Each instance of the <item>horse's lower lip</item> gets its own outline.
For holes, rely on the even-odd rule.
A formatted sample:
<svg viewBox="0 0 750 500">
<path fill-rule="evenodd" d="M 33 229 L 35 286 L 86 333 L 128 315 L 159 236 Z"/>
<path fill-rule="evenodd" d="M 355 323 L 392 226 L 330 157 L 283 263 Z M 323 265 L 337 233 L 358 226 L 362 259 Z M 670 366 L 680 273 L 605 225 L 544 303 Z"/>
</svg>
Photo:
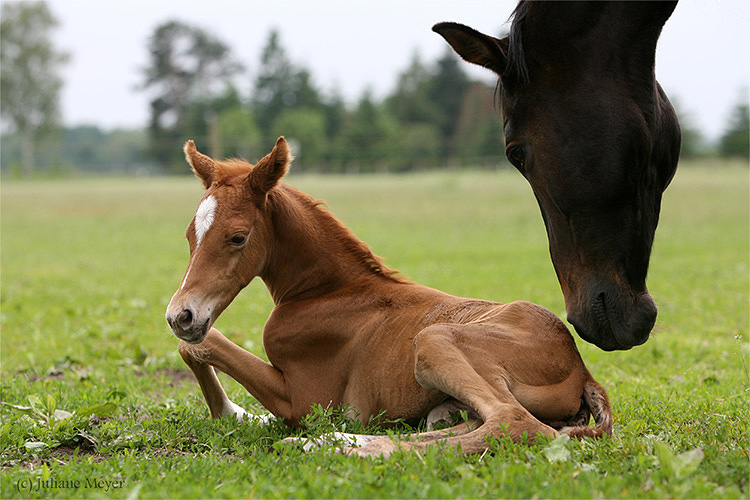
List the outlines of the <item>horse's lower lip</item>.
<svg viewBox="0 0 750 500">
<path fill-rule="evenodd" d="M 631 308 L 626 309 L 627 313 L 624 319 L 614 312 L 616 306 L 608 303 L 605 294 L 599 294 L 592 298 L 589 304 L 588 313 L 578 314 L 569 314 L 568 319 L 582 339 L 606 351 L 621 350 L 627 350 L 646 342 L 653 327 L 656 316 L 656 308 L 649 294 L 645 293 L 640 296 Z"/>
<path fill-rule="evenodd" d="M 585 341 L 595 345 L 604 351 L 627 350 L 632 346 L 623 345 L 616 341 L 610 328 L 605 334 L 593 328 L 591 328 L 584 323 L 573 318 L 569 317 L 568 320 L 574 327 L 579 336 Z"/>
</svg>

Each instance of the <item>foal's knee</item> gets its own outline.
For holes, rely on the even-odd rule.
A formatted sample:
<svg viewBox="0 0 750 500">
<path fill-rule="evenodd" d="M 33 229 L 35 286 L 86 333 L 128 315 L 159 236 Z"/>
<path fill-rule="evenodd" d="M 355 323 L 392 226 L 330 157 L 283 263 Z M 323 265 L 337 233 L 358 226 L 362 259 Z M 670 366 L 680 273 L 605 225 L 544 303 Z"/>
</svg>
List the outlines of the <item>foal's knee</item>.
<svg viewBox="0 0 750 500">
<path fill-rule="evenodd" d="M 420 357 L 428 356 L 445 346 L 447 342 L 450 342 L 451 332 L 447 325 L 432 325 L 420 331 L 415 337 L 413 343 L 413 349 L 416 360 Z"/>
<path fill-rule="evenodd" d="M 454 350 L 450 348 L 452 344 L 452 331 L 448 325 L 433 325 L 424 329 L 414 338 L 413 345 L 413 349 L 415 364 L 415 375 L 419 384 L 423 384 L 426 375 L 434 372 L 438 364 L 444 365 L 451 362 L 451 357 L 455 355 Z"/>
<path fill-rule="evenodd" d="M 178 346 L 178 350 L 184 362 L 191 368 L 205 364 L 210 356 L 210 351 L 199 344 L 190 344 L 181 339 Z"/>
</svg>

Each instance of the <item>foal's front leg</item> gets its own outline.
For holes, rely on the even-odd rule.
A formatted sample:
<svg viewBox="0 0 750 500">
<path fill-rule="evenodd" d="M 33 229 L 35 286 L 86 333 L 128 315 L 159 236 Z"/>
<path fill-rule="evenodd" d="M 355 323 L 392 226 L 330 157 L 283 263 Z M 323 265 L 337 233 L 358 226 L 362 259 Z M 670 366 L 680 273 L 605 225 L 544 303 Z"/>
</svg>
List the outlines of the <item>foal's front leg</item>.
<svg viewBox="0 0 750 500">
<path fill-rule="evenodd" d="M 245 414 L 244 410 L 229 400 L 218 379 L 213 367 L 217 368 L 234 379 L 242 385 L 267 409 L 276 416 L 289 419 L 291 403 L 283 373 L 268 363 L 230 341 L 217 330 L 212 327 L 201 344 L 192 345 L 181 341 L 179 345 L 179 351 L 183 359 L 193 372 L 200 385 L 213 419 L 229 414 L 236 414 L 240 418 Z"/>
<path fill-rule="evenodd" d="M 242 421 L 246 414 L 245 410 L 231 401 L 226 394 L 217 376 L 213 367 L 202 359 L 208 353 L 197 346 L 189 344 L 181 340 L 178 349 L 183 359 L 190 368 L 198 382 L 200 386 L 205 399 L 209 407 L 210 413 L 212 418 L 220 418 L 226 415 L 233 414 L 237 416 L 238 420 Z"/>
</svg>

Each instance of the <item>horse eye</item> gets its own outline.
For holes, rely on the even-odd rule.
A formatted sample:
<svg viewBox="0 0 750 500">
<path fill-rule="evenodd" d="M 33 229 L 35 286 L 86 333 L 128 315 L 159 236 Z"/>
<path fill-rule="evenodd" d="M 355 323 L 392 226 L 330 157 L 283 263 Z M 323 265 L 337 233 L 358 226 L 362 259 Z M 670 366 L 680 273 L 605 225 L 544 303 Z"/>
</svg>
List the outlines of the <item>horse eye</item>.
<svg viewBox="0 0 750 500">
<path fill-rule="evenodd" d="M 525 166 L 525 152 L 523 147 L 519 146 L 516 146 L 511 148 L 507 151 L 506 155 L 508 159 L 514 166 L 520 170 L 523 170 Z"/>
<path fill-rule="evenodd" d="M 234 235 L 228 242 L 232 245 L 239 246 L 245 243 L 246 239 L 246 236 L 242 235 Z"/>
</svg>

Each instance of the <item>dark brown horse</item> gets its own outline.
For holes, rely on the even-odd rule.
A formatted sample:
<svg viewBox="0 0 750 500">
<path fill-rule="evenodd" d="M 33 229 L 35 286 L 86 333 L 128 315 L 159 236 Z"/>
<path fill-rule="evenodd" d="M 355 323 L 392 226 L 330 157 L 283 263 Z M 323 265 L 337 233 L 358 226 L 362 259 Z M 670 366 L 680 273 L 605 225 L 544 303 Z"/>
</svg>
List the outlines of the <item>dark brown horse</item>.
<svg viewBox="0 0 750 500">
<path fill-rule="evenodd" d="M 605 350 L 628 349 L 647 341 L 658 311 L 645 282 L 663 192 L 675 174 L 682 137 L 674 110 L 654 75 L 655 48 L 662 28 L 677 2 L 522 2 L 515 9 L 509 36 L 497 40 L 460 24 L 442 23 L 433 27 L 464 59 L 494 71 L 500 78 L 499 90 L 507 157 L 530 183 L 541 210 L 548 235 L 551 256 L 565 298 L 568 318 L 581 337 Z"/>
</svg>

